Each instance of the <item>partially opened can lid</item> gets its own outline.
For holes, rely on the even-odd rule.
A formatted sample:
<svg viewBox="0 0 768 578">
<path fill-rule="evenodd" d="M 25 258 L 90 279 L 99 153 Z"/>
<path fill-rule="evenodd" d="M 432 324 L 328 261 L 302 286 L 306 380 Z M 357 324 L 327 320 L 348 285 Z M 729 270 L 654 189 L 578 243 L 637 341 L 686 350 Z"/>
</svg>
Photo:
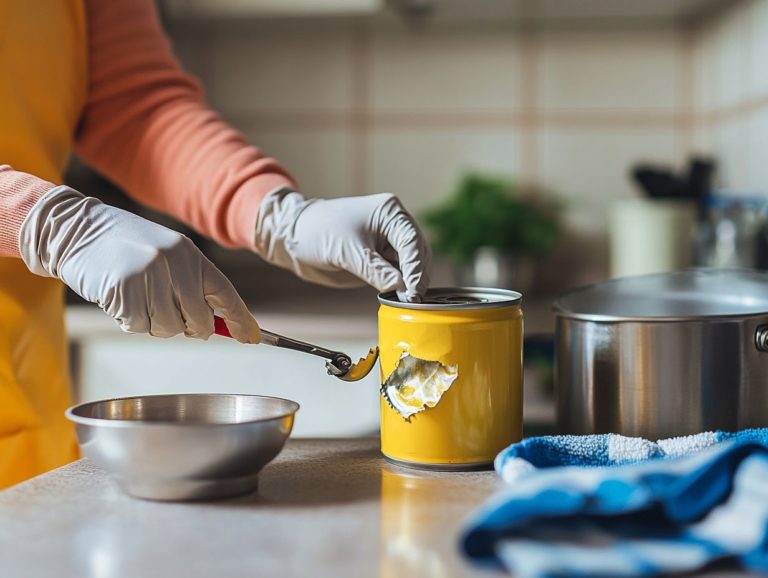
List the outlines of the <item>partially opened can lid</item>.
<svg viewBox="0 0 768 578">
<path fill-rule="evenodd" d="M 393 307 L 418 310 L 460 310 L 494 308 L 506 307 L 520 304 L 522 300 L 522 294 L 512 290 L 493 288 L 460 287 L 429 288 L 421 302 L 417 303 L 403 302 L 399 301 L 395 291 L 379 294 L 378 299 L 381 304 Z"/>
</svg>

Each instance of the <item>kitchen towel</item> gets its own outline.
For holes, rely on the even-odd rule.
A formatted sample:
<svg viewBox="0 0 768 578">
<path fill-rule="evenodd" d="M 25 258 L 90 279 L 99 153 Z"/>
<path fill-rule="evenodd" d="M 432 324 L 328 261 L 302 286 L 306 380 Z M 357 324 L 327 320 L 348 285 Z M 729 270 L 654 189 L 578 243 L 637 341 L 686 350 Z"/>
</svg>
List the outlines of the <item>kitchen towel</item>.
<svg viewBox="0 0 768 578">
<path fill-rule="evenodd" d="M 498 562 L 517 575 L 528 578 L 584 576 L 645 576 L 697 570 L 716 560 L 731 559 L 752 571 L 768 572 L 768 444 L 737 437 L 684 457 L 648 460 L 630 465 L 610 466 L 611 456 L 598 457 L 589 451 L 590 464 L 603 467 L 570 466 L 540 469 L 516 479 L 515 483 L 484 506 L 467 526 L 461 542 L 464 550 L 471 558 Z"/>
<path fill-rule="evenodd" d="M 691 454 L 721 442 L 731 440 L 752 441 L 768 445 L 768 428 L 756 428 L 735 432 L 713 431 L 686 436 L 665 439 L 654 442 L 638 437 L 628 437 L 614 434 L 546 436 L 530 438 L 510 446 L 497 455 L 494 466 L 497 472 L 504 480 L 510 483 L 538 469 L 574 465 L 591 467 L 624 465 L 648 460 L 683 456 Z"/>
</svg>

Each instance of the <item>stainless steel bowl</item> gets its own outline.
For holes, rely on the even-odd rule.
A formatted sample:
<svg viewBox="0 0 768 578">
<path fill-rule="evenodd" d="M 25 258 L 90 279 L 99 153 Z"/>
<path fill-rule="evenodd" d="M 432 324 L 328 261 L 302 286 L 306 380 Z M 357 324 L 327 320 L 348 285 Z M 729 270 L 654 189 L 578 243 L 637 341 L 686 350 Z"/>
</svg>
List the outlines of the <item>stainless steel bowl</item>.
<svg viewBox="0 0 768 578">
<path fill-rule="evenodd" d="M 78 438 L 84 455 L 109 472 L 125 492 L 136 497 L 155 500 L 191 500 L 224 498 L 253 491 L 257 486 L 257 476 L 260 470 L 280 452 L 291 431 L 298 403 L 284 399 L 254 395 L 228 394 L 179 394 L 131 397 L 91 402 L 78 405 L 67 410 L 66 416 L 76 424 Z"/>
</svg>

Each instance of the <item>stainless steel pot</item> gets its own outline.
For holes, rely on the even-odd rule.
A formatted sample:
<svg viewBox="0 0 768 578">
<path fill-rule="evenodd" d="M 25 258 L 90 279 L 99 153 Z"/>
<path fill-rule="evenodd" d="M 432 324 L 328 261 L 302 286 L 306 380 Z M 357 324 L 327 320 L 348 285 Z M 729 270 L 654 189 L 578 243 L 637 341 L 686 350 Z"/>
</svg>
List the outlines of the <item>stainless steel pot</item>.
<svg viewBox="0 0 768 578">
<path fill-rule="evenodd" d="M 558 428 L 564 433 L 617 433 L 654 439 L 718 429 L 729 430 L 768 425 L 768 274 L 754 271 L 705 269 L 622 278 L 568 293 L 555 301 L 557 361 Z"/>
</svg>

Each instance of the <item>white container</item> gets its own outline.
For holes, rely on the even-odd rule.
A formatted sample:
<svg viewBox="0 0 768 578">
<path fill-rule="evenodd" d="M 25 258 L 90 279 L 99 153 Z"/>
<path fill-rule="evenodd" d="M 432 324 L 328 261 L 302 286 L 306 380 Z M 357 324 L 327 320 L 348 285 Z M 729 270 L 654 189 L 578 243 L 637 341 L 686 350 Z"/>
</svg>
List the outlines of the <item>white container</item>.
<svg viewBox="0 0 768 578">
<path fill-rule="evenodd" d="M 609 211 L 610 263 L 611 277 L 619 277 L 680 270 L 692 265 L 692 243 L 696 214 L 696 204 L 690 201 L 672 200 L 629 199 L 614 202 Z"/>
</svg>

